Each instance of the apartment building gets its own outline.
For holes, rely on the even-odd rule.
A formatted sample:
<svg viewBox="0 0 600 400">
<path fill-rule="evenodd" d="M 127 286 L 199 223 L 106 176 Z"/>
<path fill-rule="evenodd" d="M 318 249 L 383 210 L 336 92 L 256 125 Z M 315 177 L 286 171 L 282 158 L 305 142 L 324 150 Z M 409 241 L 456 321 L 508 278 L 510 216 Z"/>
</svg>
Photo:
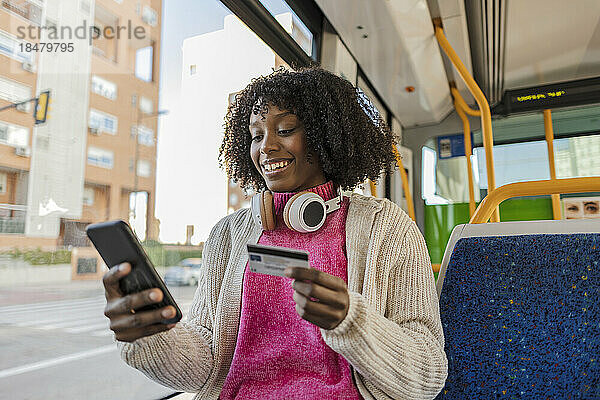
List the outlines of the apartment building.
<svg viewBox="0 0 600 400">
<path fill-rule="evenodd" d="M 148 201 L 135 217 L 144 219 L 146 230 L 137 234 L 152 239 L 158 239 L 158 222 L 154 215 L 156 187 L 156 135 L 158 123 L 158 107 L 160 43 L 162 0 L 122 1 L 118 0 L 4 0 L 0 4 L 0 107 L 32 97 L 47 89 L 51 90 L 52 103 L 48 122 L 35 126 L 32 119 L 33 104 L 0 112 L 0 248 L 80 246 L 87 244 L 84 229 L 87 224 L 112 219 L 130 220 L 134 211 L 130 200 L 132 193 L 141 192 Z M 43 43 L 65 44 L 59 51 L 27 51 L 27 47 Z M 138 215 L 143 208 L 146 215 Z"/>
</svg>

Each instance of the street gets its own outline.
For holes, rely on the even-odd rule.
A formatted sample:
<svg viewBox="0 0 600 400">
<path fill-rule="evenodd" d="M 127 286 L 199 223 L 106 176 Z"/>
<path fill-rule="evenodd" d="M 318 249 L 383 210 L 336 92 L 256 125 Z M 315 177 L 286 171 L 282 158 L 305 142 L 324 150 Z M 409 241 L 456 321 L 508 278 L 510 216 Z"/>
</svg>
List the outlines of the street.
<svg viewBox="0 0 600 400">
<path fill-rule="evenodd" d="M 51 285 L 47 284 L 0 288 L 0 390 L 0 400 L 33 399 L 127 399 L 158 399 L 175 391 L 155 383 L 136 370 L 128 366 L 120 359 L 108 320 L 103 314 L 105 301 L 102 283 L 98 281 L 78 281 Z M 196 287 L 168 287 L 181 309 L 185 320 Z"/>
</svg>

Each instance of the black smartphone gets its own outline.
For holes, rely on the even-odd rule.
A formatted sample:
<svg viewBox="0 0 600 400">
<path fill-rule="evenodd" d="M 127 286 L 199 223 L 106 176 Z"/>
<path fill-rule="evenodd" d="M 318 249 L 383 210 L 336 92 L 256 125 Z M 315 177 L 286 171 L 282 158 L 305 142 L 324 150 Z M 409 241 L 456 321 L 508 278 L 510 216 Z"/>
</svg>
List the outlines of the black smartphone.
<svg viewBox="0 0 600 400">
<path fill-rule="evenodd" d="M 143 307 L 135 311 L 151 310 L 171 305 L 176 309 L 176 316 L 162 322 L 166 324 L 176 323 L 182 319 L 182 313 L 160 276 L 157 272 L 130 226 L 122 220 L 111 221 L 91 224 L 86 227 L 86 233 L 109 268 L 127 261 L 132 265 L 131 272 L 119 281 L 120 290 L 126 295 L 153 288 L 160 288 L 164 294 L 162 302 Z"/>
</svg>

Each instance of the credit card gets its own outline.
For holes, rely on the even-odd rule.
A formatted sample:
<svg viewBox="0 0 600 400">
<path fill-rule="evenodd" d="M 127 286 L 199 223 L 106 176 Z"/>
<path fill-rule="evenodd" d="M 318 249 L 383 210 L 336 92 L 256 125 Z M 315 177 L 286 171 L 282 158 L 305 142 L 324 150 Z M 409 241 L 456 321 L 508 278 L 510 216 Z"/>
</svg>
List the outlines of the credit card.
<svg viewBox="0 0 600 400">
<path fill-rule="evenodd" d="M 277 276 L 285 276 L 284 271 L 286 267 L 300 267 L 309 268 L 309 255 L 306 251 L 291 249 L 283 247 L 261 245 L 257 244 L 247 244 L 249 260 L 249 269 L 253 272 Z"/>
</svg>

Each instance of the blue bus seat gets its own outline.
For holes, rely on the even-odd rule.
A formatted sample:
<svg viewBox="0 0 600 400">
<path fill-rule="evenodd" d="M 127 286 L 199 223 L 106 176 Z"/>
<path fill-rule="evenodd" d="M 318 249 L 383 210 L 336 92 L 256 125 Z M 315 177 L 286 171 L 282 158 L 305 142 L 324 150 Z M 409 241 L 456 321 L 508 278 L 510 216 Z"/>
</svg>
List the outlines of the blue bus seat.
<svg viewBox="0 0 600 400">
<path fill-rule="evenodd" d="M 437 287 L 440 298 L 440 313 L 445 336 L 445 349 L 449 363 L 448 379 L 438 399 L 512 398 L 551 399 L 600 399 L 600 220 L 569 220 L 460 225 L 453 230 L 441 267 Z"/>
</svg>

